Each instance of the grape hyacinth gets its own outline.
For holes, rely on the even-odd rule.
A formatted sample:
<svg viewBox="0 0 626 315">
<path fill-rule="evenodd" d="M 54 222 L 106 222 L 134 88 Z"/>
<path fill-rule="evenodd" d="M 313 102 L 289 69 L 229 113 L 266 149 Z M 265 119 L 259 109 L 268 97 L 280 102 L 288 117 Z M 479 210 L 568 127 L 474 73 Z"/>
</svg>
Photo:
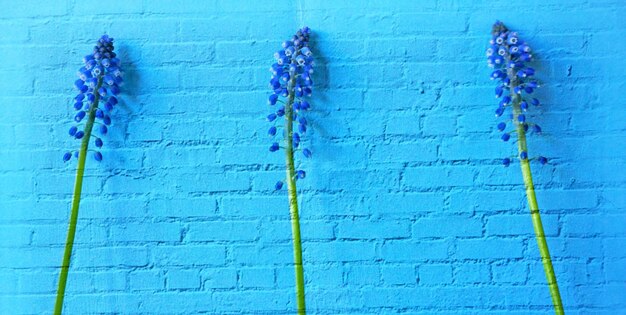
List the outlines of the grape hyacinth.
<svg viewBox="0 0 626 315">
<path fill-rule="evenodd" d="M 59 278 L 54 314 L 58 315 L 62 313 L 69 268 L 75 236 L 87 153 L 89 152 L 89 146 L 93 138 L 93 144 L 96 148 L 91 156 L 98 162 L 104 159 L 100 150 L 103 146 L 102 136 L 106 134 L 111 123 L 110 113 L 118 102 L 117 96 L 120 92 L 120 86 L 122 82 L 122 72 L 120 62 L 114 51 L 113 39 L 104 34 L 98 41 L 91 54 L 87 55 L 83 58 L 84 65 L 78 70 L 78 79 L 73 83 L 78 92 L 74 99 L 73 107 L 76 111 L 74 118 L 76 125 L 71 126 L 68 132 L 69 136 L 82 141 L 79 150 L 63 153 L 63 161 L 66 162 L 75 157 L 78 161 L 75 184 L 66 243 Z M 91 134 L 95 126 L 100 136 Z"/>
<path fill-rule="evenodd" d="M 283 149 L 286 157 L 286 178 L 276 183 L 274 188 L 279 191 L 286 184 L 288 191 L 291 217 L 294 248 L 294 259 L 296 283 L 296 294 L 298 314 L 306 314 L 305 305 L 304 281 L 297 196 L 296 180 L 306 178 L 306 172 L 300 169 L 296 170 L 294 159 L 297 151 L 302 158 L 312 158 L 311 150 L 303 146 L 302 139 L 307 131 L 308 125 L 304 113 L 310 109 L 311 105 L 305 98 L 311 96 L 313 82 L 311 76 L 313 72 L 314 62 L 309 44 L 311 30 L 307 27 L 302 27 L 290 40 L 283 42 L 282 49 L 274 54 L 276 62 L 269 68 L 272 75 L 269 84 L 273 93 L 268 98 L 269 104 L 273 109 L 266 119 L 272 124 L 267 133 L 274 140 L 269 147 L 269 152 L 276 152 Z M 278 122 L 283 122 L 282 128 Z"/>
<path fill-rule="evenodd" d="M 100 136 L 106 135 L 111 124 L 110 113 L 118 102 L 117 96 L 120 92 L 120 86 L 123 82 L 120 61 L 114 52 L 113 39 L 104 34 L 98 41 L 92 53 L 83 58 L 83 66 L 77 71 L 78 79 L 73 83 L 78 92 L 74 99 L 73 109 L 77 110 L 73 120 L 78 124 L 70 127 L 68 134 L 74 138 L 89 143 L 89 137 L 93 137 L 93 141 L 98 150 L 103 147 L 103 142 L 100 137 L 92 134 L 93 124 L 97 124 L 97 130 Z M 79 158 L 78 151 L 64 153 L 63 158 L 64 163 L 70 160 L 74 157 Z M 102 154 L 98 151 L 93 151 L 94 160 L 102 161 Z M 87 140 L 83 139 L 87 135 Z"/>
<path fill-rule="evenodd" d="M 527 64 L 532 61 L 531 47 L 521 39 L 517 33 L 509 31 L 502 22 L 498 21 L 492 27 L 492 37 L 487 53 L 489 67 L 493 68 L 490 79 L 498 81 L 495 91 L 495 96 L 500 99 L 498 107 L 495 112 L 497 118 L 503 116 L 511 118 L 507 121 L 498 123 L 497 128 L 499 132 L 503 132 L 501 140 L 507 142 L 516 136 L 518 151 L 518 159 L 520 163 L 533 225 L 549 289 L 556 314 L 564 314 L 561 298 L 547 243 L 535 194 L 529 160 L 526 135 L 529 130 L 534 133 L 541 133 L 541 127 L 528 121 L 526 113 L 529 109 L 529 104 L 537 107 L 540 103 L 538 99 L 532 97 L 534 90 L 540 86 L 534 78 L 535 70 Z M 540 156 L 534 159 L 543 165 L 549 162 L 546 157 Z M 502 160 L 502 164 L 507 167 L 512 163 L 513 158 L 507 157 Z M 512 126 L 514 130 L 506 131 L 508 123 Z M 506 110 L 510 111 L 510 116 L 505 116 Z"/>
<path fill-rule="evenodd" d="M 489 48 L 487 50 L 488 66 L 494 69 L 491 74 L 491 79 L 498 81 L 495 91 L 495 96 L 500 99 L 495 113 L 496 117 L 508 117 L 507 121 L 498 123 L 497 130 L 503 134 L 499 137 L 505 142 L 517 135 L 518 145 L 521 149 L 519 157 L 522 161 L 527 159 L 526 146 L 526 134 L 529 129 L 534 133 L 540 134 L 542 129 L 539 125 L 527 121 L 526 113 L 529 108 L 528 103 L 539 107 L 540 101 L 532 96 L 535 89 L 539 87 L 539 82 L 534 78 L 535 70 L 526 64 L 532 60 L 531 47 L 520 39 L 516 32 L 509 32 L 501 21 L 494 24 Z M 547 163 L 547 158 L 540 156 L 534 159 L 543 164 Z M 504 159 L 503 166 L 510 166 L 511 159 Z M 508 123 L 515 129 L 506 131 Z M 505 114 L 509 108 L 511 113 L 507 116 Z"/>
<path fill-rule="evenodd" d="M 292 152 L 300 151 L 304 158 L 309 158 L 313 155 L 308 148 L 301 147 L 301 140 L 307 129 L 307 121 L 303 114 L 310 109 L 310 104 L 304 98 L 311 96 L 313 82 L 311 76 L 313 72 L 314 62 L 309 44 L 310 28 L 304 27 L 297 32 L 291 40 L 283 42 L 282 49 L 274 54 L 275 62 L 270 69 L 271 74 L 270 87 L 273 92 L 268 99 L 268 104 L 275 108 L 266 118 L 272 125 L 268 131 L 268 135 L 275 140 L 269 147 L 270 152 L 276 152 L 281 148 L 276 137 L 282 134 L 283 140 L 292 139 L 285 143 L 285 149 L 289 150 L 290 143 Z M 282 119 L 285 124 L 289 124 L 282 133 L 276 132 L 281 128 L 277 125 Z M 283 187 L 281 183 L 277 183 L 276 187 Z M 297 130 L 292 127 L 295 122 Z"/>
</svg>

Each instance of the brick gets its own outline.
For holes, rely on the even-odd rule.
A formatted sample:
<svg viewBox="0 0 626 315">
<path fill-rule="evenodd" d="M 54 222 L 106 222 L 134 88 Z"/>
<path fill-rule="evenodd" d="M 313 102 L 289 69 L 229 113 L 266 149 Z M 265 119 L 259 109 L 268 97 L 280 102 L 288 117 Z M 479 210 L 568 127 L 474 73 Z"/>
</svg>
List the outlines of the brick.
<svg viewBox="0 0 626 315">
<path fill-rule="evenodd" d="M 455 271 L 455 279 L 456 283 L 468 284 L 483 283 L 489 283 L 491 280 L 491 272 L 490 265 L 484 264 L 463 264 L 465 265 L 458 266 Z"/>
<path fill-rule="evenodd" d="M 197 271 L 191 270 L 170 270 L 166 276 L 167 288 L 171 290 L 182 289 L 196 289 L 200 288 L 200 277 Z"/>
<path fill-rule="evenodd" d="M 156 247 L 151 250 L 153 260 L 161 266 L 214 266 L 223 265 L 226 260 L 226 252 L 224 246 L 214 245 L 182 245 L 178 246 L 160 246 Z"/>
<path fill-rule="evenodd" d="M 375 249 L 372 243 L 362 242 L 339 242 L 328 243 L 311 243 L 306 245 L 303 256 L 306 261 L 317 262 L 343 262 L 368 261 L 376 258 L 376 254 Z"/>
<path fill-rule="evenodd" d="M 129 276 L 129 283 L 131 291 L 150 290 L 157 290 L 165 288 L 165 278 L 160 272 L 151 270 L 141 270 L 139 271 L 131 272 Z"/>
<path fill-rule="evenodd" d="M 531 216 L 529 212 L 527 215 L 500 215 L 488 217 L 486 227 L 486 231 L 488 235 L 496 235 L 500 236 L 515 235 L 534 235 L 534 230 Z M 549 215 L 541 215 L 541 219 L 544 230 L 546 236 L 557 236 L 559 228 L 558 219 L 556 216 Z"/>
<path fill-rule="evenodd" d="M 119 246 L 121 247 L 112 247 L 92 248 L 76 249 L 71 257 L 73 257 L 72 264 L 76 267 L 139 267 L 147 265 L 148 261 L 148 250 L 144 247 Z"/>
<path fill-rule="evenodd" d="M 480 219 L 475 218 L 457 217 L 449 216 L 448 217 L 436 218 L 426 218 L 420 219 L 413 225 L 412 234 L 415 238 L 434 237 L 440 238 L 451 237 L 476 237 L 482 235 L 482 223 Z"/>
<path fill-rule="evenodd" d="M 263 268 L 252 268 L 241 270 L 241 274 L 240 283 L 243 288 L 270 288 L 274 287 L 274 281 L 275 277 L 273 269 Z"/>
<path fill-rule="evenodd" d="M 356 285 L 360 286 L 367 285 L 378 285 L 381 281 L 381 275 L 380 268 L 375 265 L 362 265 L 358 266 L 352 266 L 347 268 L 346 277 L 346 281 L 347 285 Z"/>
<path fill-rule="evenodd" d="M 499 240 L 491 239 L 489 240 L 459 240 L 457 244 L 456 256 L 460 259 L 487 259 L 510 258 L 522 258 L 523 245 L 521 240 L 508 239 L 506 240 Z"/>
<path fill-rule="evenodd" d="M 413 285 L 417 283 L 417 276 L 416 272 L 415 267 L 411 266 L 399 265 L 401 266 L 391 266 L 382 268 L 382 279 L 386 285 L 403 285 L 401 286 L 409 285 Z"/>
<path fill-rule="evenodd" d="M 337 228 L 338 234 L 338 238 L 343 239 L 395 239 L 408 238 L 410 235 L 410 230 L 409 223 L 400 221 L 393 222 L 380 222 L 358 221 L 343 221 L 338 223 Z"/>
<path fill-rule="evenodd" d="M 253 241 L 258 238 L 258 223 L 255 221 L 246 221 L 224 222 L 219 221 L 215 222 L 189 223 L 186 240 L 191 242 L 212 241 Z"/>
<path fill-rule="evenodd" d="M 452 269 L 451 265 L 441 264 L 426 264 L 419 267 L 419 283 L 422 285 L 437 285 L 448 284 L 452 283 L 453 279 Z"/>
<path fill-rule="evenodd" d="M 395 241 L 385 243 L 381 247 L 381 254 L 384 261 L 391 262 L 405 262 L 418 261 L 426 259 L 430 259 L 434 260 L 445 259 L 449 257 L 449 251 L 451 246 L 449 242 L 441 241 L 425 241 L 417 242 Z"/>
<path fill-rule="evenodd" d="M 201 273 L 201 277 L 205 287 L 212 289 L 231 289 L 237 287 L 237 278 L 238 280 L 237 270 L 233 269 L 227 269 L 221 268 L 219 269 L 204 269 Z"/>
<path fill-rule="evenodd" d="M 181 238 L 182 229 L 179 223 L 154 223 L 144 222 L 139 224 L 115 225 L 110 228 L 111 239 L 117 242 L 179 242 Z"/>
</svg>

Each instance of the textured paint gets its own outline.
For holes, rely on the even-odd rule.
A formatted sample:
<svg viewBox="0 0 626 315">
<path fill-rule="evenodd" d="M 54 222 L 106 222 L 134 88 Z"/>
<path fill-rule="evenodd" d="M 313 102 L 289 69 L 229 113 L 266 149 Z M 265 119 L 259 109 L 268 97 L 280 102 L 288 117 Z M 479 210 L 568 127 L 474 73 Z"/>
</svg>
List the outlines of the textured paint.
<svg viewBox="0 0 626 315">
<path fill-rule="evenodd" d="M 295 304 L 288 204 L 285 192 L 273 192 L 274 182 L 284 174 L 282 155 L 267 152 L 266 126 L 268 65 L 281 40 L 305 23 L 313 29 L 317 66 L 308 140 L 315 157 L 306 162 L 307 178 L 299 183 L 308 310 L 312 314 L 549 314 L 552 308 L 524 196 L 519 167 L 501 168 L 499 160 L 515 151 L 499 140 L 492 112 L 496 105 L 483 54 L 492 23 L 498 18 L 525 36 L 536 52 L 535 68 L 545 85 L 538 92 L 544 105 L 528 116 L 543 126 L 544 135 L 529 138 L 529 153 L 545 155 L 552 161 L 546 167 L 533 166 L 537 195 L 567 314 L 626 314 L 626 237 L 625 112 L 624 40 L 626 3 L 617 0 L 531 1 L 512 3 L 501 1 L 113 1 L 66 1 L 0 2 L 0 174 L 0 314 L 42 314 L 51 312 L 66 232 L 75 164 L 62 164 L 62 153 L 75 144 L 66 133 L 71 123 L 72 82 L 82 55 L 105 30 L 115 39 L 126 69 L 124 95 L 116 112 L 102 162 L 88 164 L 66 301 L 66 313 L 179 314 L 294 314 Z"/>
</svg>

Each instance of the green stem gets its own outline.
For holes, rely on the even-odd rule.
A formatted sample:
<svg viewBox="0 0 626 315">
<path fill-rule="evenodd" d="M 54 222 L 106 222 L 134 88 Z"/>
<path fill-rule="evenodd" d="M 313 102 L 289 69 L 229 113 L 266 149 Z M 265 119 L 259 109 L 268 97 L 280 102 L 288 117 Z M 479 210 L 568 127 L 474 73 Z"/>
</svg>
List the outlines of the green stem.
<svg viewBox="0 0 626 315">
<path fill-rule="evenodd" d="M 520 164 L 524 182 L 534 230 L 541 257 L 544 270 L 552 300 L 555 312 L 555 314 L 560 315 L 564 314 L 563 306 L 548 246 L 545 235 L 538 205 L 536 198 L 532 177 L 529 160 L 520 158 Z M 523 124 L 517 122 L 517 118 L 522 112 L 520 105 L 521 97 L 513 91 L 517 83 L 517 78 L 511 81 L 510 90 L 513 109 L 513 120 L 516 125 L 516 129 L 518 137 L 518 152 L 528 152 L 526 140 L 526 132 Z M 509 77 L 515 78 L 515 73 L 509 68 Z"/>
<path fill-rule="evenodd" d="M 88 152 L 88 148 L 95 119 L 96 111 L 100 98 L 97 91 L 101 87 L 102 79 L 99 80 L 94 92 L 95 96 L 94 102 L 91 106 L 88 114 L 88 118 L 85 127 L 84 134 L 79 152 L 77 171 L 75 181 L 71 212 L 65 248 L 64 254 L 62 262 L 54 311 L 54 315 L 60 315 L 62 312 L 66 286 L 71 257 L 75 236 L 83 181 L 86 158 Z"/>
<path fill-rule="evenodd" d="M 304 278 L 302 256 L 302 252 L 297 194 L 294 160 L 293 135 L 293 117 L 292 106 L 294 99 L 293 87 L 295 84 L 295 77 L 292 73 L 288 91 L 290 91 L 285 108 L 285 144 L 287 185 L 289 198 L 290 212 L 294 251 L 294 263 L 295 271 L 296 291 L 297 311 L 299 315 L 306 315 L 305 301 Z"/>
</svg>

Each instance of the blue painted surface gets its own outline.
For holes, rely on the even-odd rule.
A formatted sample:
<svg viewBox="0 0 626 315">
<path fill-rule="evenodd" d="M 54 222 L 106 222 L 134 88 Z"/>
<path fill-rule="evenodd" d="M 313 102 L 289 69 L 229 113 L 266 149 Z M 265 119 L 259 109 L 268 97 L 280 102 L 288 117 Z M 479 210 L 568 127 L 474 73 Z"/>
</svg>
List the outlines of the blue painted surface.
<svg viewBox="0 0 626 315">
<path fill-rule="evenodd" d="M 626 314 L 626 210 L 624 64 L 625 2 L 617 0 L 533 1 L 514 2 L 492 1 L 120 1 L 48 1 L 0 1 L 0 156 L 0 314 L 43 314 L 51 312 L 66 231 L 75 164 L 62 164 L 63 151 L 79 146 L 65 134 L 71 123 L 72 83 L 81 58 L 104 31 L 114 37 L 126 68 L 124 94 L 105 144 L 103 163 L 89 162 L 68 289 L 66 313 L 131 314 L 292 314 L 294 307 L 292 252 L 286 193 L 272 191 L 274 182 L 283 174 L 281 154 L 269 154 L 265 128 L 268 70 L 274 50 L 302 24 L 311 26 L 318 65 L 308 141 L 315 157 L 303 165 L 309 176 L 300 182 L 307 302 L 311 314 L 549 314 L 551 306 L 517 166 L 502 168 L 498 159 L 515 152 L 513 146 L 499 142 L 493 113 L 496 103 L 484 55 L 492 22 L 501 19 L 530 43 L 536 52 L 535 66 L 544 86 L 537 92 L 544 105 L 528 115 L 544 128 L 544 136 L 530 138 L 530 155 L 541 154 L 551 159 L 549 166 L 533 167 L 549 245 L 568 314 Z"/>
</svg>

